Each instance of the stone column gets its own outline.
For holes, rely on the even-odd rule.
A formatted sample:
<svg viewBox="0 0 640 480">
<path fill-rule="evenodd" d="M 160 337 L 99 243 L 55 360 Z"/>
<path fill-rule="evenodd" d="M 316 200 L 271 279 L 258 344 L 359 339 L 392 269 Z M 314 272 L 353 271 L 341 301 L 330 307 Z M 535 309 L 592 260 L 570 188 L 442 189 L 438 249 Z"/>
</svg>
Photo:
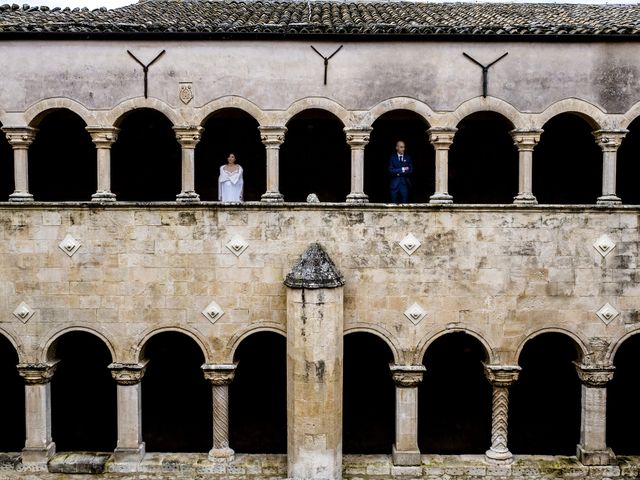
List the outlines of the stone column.
<svg viewBox="0 0 640 480">
<path fill-rule="evenodd" d="M 136 364 L 114 363 L 108 365 L 112 375 L 117 384 L 117 429 L 118 435 L 116 448 L 114 452 L 114 462 L 119 463 L 139 463 L 145 453 L 145 445 L 142 438 L 141 382 L 145 372 L 147 361 Z"/>
<path fill-rule="evenodd" d="M 342 480 L 342 393 L 343 341 L 343 290 L 344 280 L 327 254 L 319 244 L 315 243 L 310 245 L 285 279 L 287 290 L 287 365 L 288 477 L 293 480 Z"/>
<path fill-rule="evenodd" d="M 46 466 L 49 458 L 55 454 L 55 444 L 52 440 L 51 425 L 51 380 L 56 369 L 57 361 L 43 363 L 27 364 L 19 364 L 16 368 L 25 381 L 25 400 L 26 434 L 25 446 L 22 452 L 22 463 L 26 465 L 35 465 Z"/>
<path fill-rule="evenodd" d="M 201 135 L 204 129 L 198 126 L 185 125 L 183 126 L 174 126 L 173 128 L 176 134 L 176 137 L 181 146 L 182 164 L 182 188 L 181 193 L 177 195 L 176 201 L 183 203 L 191 203 L 200 201 L 199 195 L 195 191 L 195 148 L 201 138 Z"/>
<path fill-rule="evenodd" d="M 261 201 L 266 202 L 284 202 L 283 196 L 279 191 L 279 154 L 280 146 L 284 141 L 287 128 L 283 126 L 261 126 L 259 128 L 262 142 L 265 146 L 266 150 L 266 176 L 267 180 L 266 191 L 261 197 Z"/>
<path fill-rule="evenodd" d="M 582 383 L 582 397 L 581 420 L 580 443 L 577 447 L 577 458 L 585 465 L 609 465 L 615 463 L 615 456 L 613 452 L 606 444 L 606 402 L 607 396 L 606 385 L 613 377 L 615 367 L 611 365 L 584 365 L 576 362 L 577 373 Z"/>
<path fill-rule="evenodd" d="M 422 380 L 426 368 L 422 365 L 399 365 L 391 364 L 390 367 L 396 388 L 396 412 L 395 443 L 392 450 L 393 464 L 399 466 L 412 466 L 421 464 L 421 458 L 418 446 L 418 387 Z"/>
<path fill-rule="evenodd" d="M 213 446 L 209 453 L 209 460 L 216 460 L 222 459 L 230 461 L 234 460 L 234 452 L 229 446 L 229 384 L 233 381 L 235 374 L 236 364 L 224 364 L 220 365 L 208 364 L 202 366 L 205 378 L 211 382 L 213 390 L 212 392 L 213 426 Z"/>
<path fill-rule="evenodd" d="M 593 132 L 596 141 L 603 151 L 602 195 L 597 200 L 597 205 L 617 205 L 622 203 L 620 198 L 616 194 L 616 173 L 617 151 L 623 139 L 629 130 L 598 130 Z"/>
<path fill-rule="evenodd" d="M 369 141 L 369 137 L 372 129 L 368 127 L 344 129 L 347 141 L 351 148 L 351 191 L 346 200 L 349 203 L 364 203 L 368 202 L 368 197 L 364 192 L 364 150 Z"/>
<path fill-rule="evenodd" d="M 542 130 L 535 129 L 533 130 L 514 130 L 510 132 L 518 151 L 519 163 L 518 194 L 514 199 L 514 204 L 531 205 L 537 205 L 537 200 L 532 191 L 533 150 L 540 140 Z"/>
<path fill-rule="evenodd" d="M 435 150 L 435 192 L 430 198 L 430 204 L 449 204 L 453 203 L 453 198 L 448 192 L 448 157 L 449 149 L 453 141 L 457 128 L 449 128 L 433 127 L 428 130 L 429 139 Z"/>
<path fill-rule="evenodd" d="M 116 142 L 119 129 L 114 127 L 87 126 L 86 129 L 90 134 L 93 142 L 96 146 L 97 152 L 97 191 L 92 196 L 92 201 L 106 202 L 115 201 L 117 197 L 111 191 L 111 161 L 110 154 L 112 145 Z"/>
<path fill-rule="evenodd" d="M 508 447 L 508 423 L 509 401 L 509 388 L 518 378 L 521 369 L 519 366 L 501 365 L 485 365 L 485 375 L 493 387 L 492 398 L 492 417 L 491 446 L 486 452 L 487 459 L 494 462 L 507 463 L 512 461 L 513 456 Z"/>
<path fill-rule="evenodd" d="M 14 202 L 26 202 L 33 201 L 33 195 L 29 193 L 28 183 L 28 150 L 30 145 L 33 141 L 38 130 L 30 127 L 3 127 L 1 131 L 5 132 L 8 141 L 13 148 L 14 162 L 14 191 L 9 197 L 9 201 Z"/>
</svg>

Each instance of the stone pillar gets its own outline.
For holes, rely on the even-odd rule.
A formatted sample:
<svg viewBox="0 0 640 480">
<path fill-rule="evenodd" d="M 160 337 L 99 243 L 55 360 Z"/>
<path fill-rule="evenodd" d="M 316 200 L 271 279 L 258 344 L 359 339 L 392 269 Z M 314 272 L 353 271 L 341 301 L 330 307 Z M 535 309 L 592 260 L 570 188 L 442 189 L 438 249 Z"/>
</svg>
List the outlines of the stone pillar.
<svg viewBox="0 0 640 480">
<path fill-rule="evenodd" d="M 598 130 L 593 132 L 595 138 L 597 143 L 601 148 L 603 152 L 602 196 L 597 199 L 597 205 L 617 205 L 622 203 L 620 198 L 616 194 L 616 173 L 617 151 L 623 139 L 629 130 Z"/>
<path fill-rule="evenodd" d="M 22 452 L 22 463 L 26 465 L 35 465 L 46 466 L 49 458 L 55 454 L 55 444 L 52 440 L 51 427 L 51 380 L 56 369 L 57 361 L 43 363 L 27 364 L 19 364 L 16 368 L 25 381 L 25 403 L 26 437 L 25 446 Z"/>
<path fill-rule="evenodd" d="M 112 363 L 108 366 L 117 385 L 117 429 L 118 435 L 116 448 L 114 452 L 114 462 L 119 463 L 138 463 L 143 457 L 145 453 L 145 445 L 142 438 L 141 382 L 145 372 L 147 361 L 137 364 Z"/>
<path fill-rule="evenodd" d="M 449 149 L 453 141 L 457 128 L 447 128 L 433 127 L 428 130 L 429 139 L 435 150 L 435 192 L 430 198 L 430 204 L 449 204 L 453 203 L 453 198 L 448 192 L 448 157 Z"/>
<path fill-rule="evenodd" d="M 537 200 L 532 191 L 533 150 L 540 140 L 542 130 L 535 129 L 533 130 L 514 130 L 510 132 L 518 151 L 519 163 L 518 194 L 514 199 L 514 204 L 531 205 L 537 205 Z"/>
<path fill-rule="evenodd" d="M 13 148 L 14 162 L 14 191 L 9 197 L 9 201 L 14 202 L 28 202 L 33 201 L 33 195 L 29 193 L 28 183 L 28 150 L 30 145 L 33 141 L 38 130 L 30 127 L 3 127 L 1 131 L 5 132 L 8 141 Z"/>
<path fill-rule="evenodd" d="M 287 290 L 287 365 L 288 477 L 292 480 L 340 480 L 342 476 L 342 393 L 343 341 L 343 290 L 344 280 L 327 254 L 319 244 L 315 243 L 310 245 L 285 279 Z"/>
<path fill-rule="evenodd" d="M 208 364 L 202 366 L 205 378 L 211 382 L 213 390 L 212 392 L 213 428 L 213 446 L 209 453 L 209 460 L 216 460 L 222 459 L 230 461 L 234 460 L 234 452 L 229 446 L 229 384 L 233 381 L 235 374 L 236 364 L 224 364 L 220 365 Z"/>
<path fill-rule="evenodd" d="M 279 154 L 280 146 L 284 141 L 287 128 L 283 126 L 261 126 L 259 128 L 262 142 L 265 146 L 266 150 L 266 176 L 267 180 L 266 191 L 261 197 L 261 201 L 266 202 L 284 202 L 283 196 L 279 191 Z"/>
<path fill-rule="evenodd" d="M 195 148 L 201 138 L 203 128 L 198 126 L 185 125 L 183 126 L 174 126 L 173 128 L 176 134 L 176 137 L 181 146 L 182 166 L 182 170 L 181 193 L 177 195 L 176 201 L 183 203 L 191 203 L 200 201 L 199 195 L 195 191 Z"/>
<path fill-rule="evenodd" d="M 509 388 L 518 378 L 521 369 L 519 366 L 501 365 L 485 365 L 485 375 L 493 387 L 492 398 L 492 418 L 491 445 L 490 449 L 486 451 L 486 456 L 489 461 L 504 463 L 508 463 L 512 461 L 513 456 L 508 447 L 508 423 L 509 401 Z"/>
<path fill-rule="evenodd" d="M 606 444 L 606 402 L 607 396 L 606 385 L 613 377 L 615 367 L 611 365 L 584 365 L 576 362 L 577 373 L 582 383 L 582 397 L 581 420 L 580 443 L 577 447 L 577 458 L 585 465 L 609 465 L 615 463 L 615 456 L 613 452 Z"/>
<path fill-rule="evenodd" d="M 364 192 L 364 150 L 369 141 L 369 137 L 372 129 L 367 127 L 344 129 L 347 141 L 351 148 L 351 191 L 346 200 L 349 203 L 364 203 L 368 202 L 368 197 Z"/>
<path fill-rule="evenodd" d="M 395 443 L 392 450 L 393 464 L 399 466 L 413 466 L 421 464 L 421 458 L 418 446 L 418 387 L 422 380 L 426 368 L 422 365 L 399 365 L 391 364 L 390 367 L 396 388 L 396 402 Z"/>
<path fill-rule="evenodd" d="M 114 127 L 87 126 L 86 129 L 90 134 L 93 142 L 96 146 L 97 152 L 97 191 L 92 196 L 92 201 L 107 202 L 116 200 L 116 196 L 111 191 L 111 157 L 110 159 L 111 146 L 116 142 L 119 129 Z"/>
</svg>

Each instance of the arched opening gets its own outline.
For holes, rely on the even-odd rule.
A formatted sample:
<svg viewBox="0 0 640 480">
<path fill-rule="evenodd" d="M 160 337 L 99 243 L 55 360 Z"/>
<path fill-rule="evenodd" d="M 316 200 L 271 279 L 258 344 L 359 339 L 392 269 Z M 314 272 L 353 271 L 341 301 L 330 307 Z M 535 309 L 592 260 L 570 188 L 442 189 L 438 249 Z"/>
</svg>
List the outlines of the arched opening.
<svg viewBox="0 0 640 480">
<path fill-rule="evenodd" d="M 212 388 L 210 382 L 205 379 L 201 367 L 204 362 L 203 352 L 193 339 L 184 334 L 176 332 L 162 332 L 151 337 L 144 346 L 143 355 L 149 361 L 142 382 L 142 437 L 146 444 L 146 450 L 152 452 L 206 452 L 212 447 Z"/>
<path fill-rule="evenodd" d="M 59 360 L 51 385 L 52 435 L 58 451 L 90 451 L 103 452 L 112 451 L 116 445 L 117 427 L 116 404 L 116 386 L 107 367 L 112 361 L 110 351 L 101 339 L 87 332 L 74 331 L 64 334 L 56 340 L 49 354 L 49 358 L 55 358 Z"/>
<path fill-rule="evenodd" d="M 181 149 L 170 121 L 161 113 L 153 109 L 141 108 L 127 113 L 117 126 L 120 130 L 117 140 L 112 147 L 111 159 L 112 189 L 118 200 L 131 201 L 173 201 L 181 190 Z"/>
<path fill-rule="evenodd" d="M 297 114 L 288 122 L 285 140 L 280 149 L 280 190 L 286 201 L 305 201 L 309 193 L 315 193 L 321 202 L 344 202 L 350 191 L 351 159 L 350 148 L 347 144 L 342 122 L 331 113 L 318 109 L 310 109 Z"/>
<path fill-rule="evenodd" d="M 484 453 L 490 444 L 491 422 L 491 387 L 485 376 L 483 363 L 486 359 L 486 351 L 481 342 L 471 335 L 461 332 L 454 332 L 440 337 L 428 348 L 423 362 L 426 367 L 424 379 L 419 388 L 419 446 L 422 453 L 453 454 L 477 454 Z"/>
<path fill-rule="evenodd" d="M 592 135 L 593 127 L 585 120 L 573 113 L 563 113 L 554 117 L 544 125 L 540 141 L 533 153 L 533 192 L 540 204 L 595 204 L 602 191 L 602 152 Z"/>
<path fill-rule="evenodd" d="M 18 373 L 16 366 L 19 360 L 16 350 L 6 337 L 0 334 L 0 382 L 2 382 L 2 404 L 3 414 L 2 429 L 0 435 L 0 452 L 18 452 L 24 447 L 25 439 L 25 409 L 24 400 L 25 392 L 24 383 Z"/>
<path fill-rule="evenodd" d="M 348 334 L 344 337 L 343 417 L 343 452 L 347 454 L 389 454 L 394 440 L 395 416 L 395 390 L 389 366 L 394 360 L 388 345 L 379 337 L 370 333 L 357 332 Z"/>
<path fill-rule="evenodd" d="M 261 141 L 258 122 L 249 114 L 239 109 L 230 108 L 217 111 L 209 117 L 203 125 L 204 129 L 201 140 L 197 146 L 195 163 L 196 181 L 195 187 L 202 200 L 211 201 L 218 201 L 218 179 L 220 167 L 226 164 L 229 153 L 234 153 L 238 163 L 243 167 L 244 195 L 244 201 L 258 201 L 266 190 L 266 151 Z"/>
<path fill-rule="evenodd" d="M 0 131 L 0 201 L 7 201 L 9 196 L 14 190 L 14 176 L 13 153 L 12 148 L 7 139 L 5 133 Z M 2 124 L 0 122 L 0 129 L 2 128 Z"/>
<path fill-rule="evenodd" d="M 230 385 L 230 445 L 236 452 L 247 453 L 286 453 L 287 448 L 286 361 L 286 337 L 274 332 L 257 332 L 244 339 L 237 348 L 234 359 L 238 364 L 234 379 Z"/>
<path fill-rule="evenodd" d="M 414 170 L 411 179 L 412 186 L 410 192 L 409 202 L 418 203 L 427 203 L 434 190 L 435 180 L 434 151 L 428 139 L 427 131 L 429 127 L 423 118 L 414 112 L 406 110 L 398 110 L 385 113 L 373 123 L 369 143 L 365 148 L 364 192 L 369 196 L 369 202 L 390 202 L 389 186 L 390 176 L 388 170 L 390 157 L 395 151 L 395 145 L 400 140 L 404 141 L 406 148 L 406 153 L 412 157 Z"/>
<path fill-rule="evenodd" d="M 615 371 L 613 379 L 607 386 L 607 444 L 618 455 L 640 455 L 640 442 L 638 442 L 638 433 L 640 429 L 640 411 L 634 407 L 637 397 L 638 372 L 640 372 L 640 334 L 636 334 L 625 341 L 619 348 L 614 359 Z"/>
<path fill-rule="evenodd" d="M 510 121 L 498 113 L 487 111 L 474 113 L 464 118 L 457 126 L 458 130 L 451 145 L 449 155 L 449 192 L 456 203 L 495 204 L 511 204 L 518 191 L 518 153 L 509 132 L 514 128 Z"/>
<path fill-rule="evenodd" d="M 509 442 L 513 453 L 525 454 L 575 455 L 576 447 L 579 440 L 580 426 L 581 387 L 573 361 L 578 360 L 578 350 L 574 340 L 564 334 L 551 332 L 536 336 L 525 344 L 520 355 L 519 363 L 522 369 L 518 380 L 510 388 L 510 409 Z"/>
<path fill-rule="evenodd" d="M 637 179 L 640 178 L 640 117 L 638 117 L 628 127 L 629 131 L 623 140 L 618 150 L 617 157 L 617 193 L 624 204 L 636 205 L 640 205 L 640 189 L 637 188 Z"/>
<path fill-rule="evenodd" d="M 37 125 L 38 132 L 29 150 L 29 189 L 36 201 L 88 201 L 96 190 L 97 174 L 96 149 L 86 128 L 86 124 L 82 118 L 72 111 L 65 109 L 48 111 Z"/>
</svg>

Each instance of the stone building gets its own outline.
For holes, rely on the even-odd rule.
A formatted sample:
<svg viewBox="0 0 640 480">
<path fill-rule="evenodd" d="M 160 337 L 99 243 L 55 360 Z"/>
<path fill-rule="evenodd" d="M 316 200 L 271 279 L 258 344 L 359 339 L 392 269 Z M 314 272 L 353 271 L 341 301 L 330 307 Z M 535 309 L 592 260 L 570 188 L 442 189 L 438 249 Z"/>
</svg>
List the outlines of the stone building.
<svg viewBox="0 0 640 480">
<path fill-rule="evenodd" d="M 0 434 L 0 479 L 58 479 L 69 473 L 102 473 L 104 478 L 328 479 L 451 478 L 639 478 L 640 418 L 635 387 L 640 366 L 639 208 L 640 142 L 640 6 L 626 6 L 149 0 L 115 10 L 57 9 L 12 5 L 0 6 L 0 124 L 5 135 L 0 141 L 0 366 L 3 418 Z M 415 161 L 411 204 L 388 205 L 387 162 L 398 139 L 403 139 Z M 245 203 L 217 203 L 217 171 L 232 150 L 245 170 Z M 321 202 L 304 201 L 313 192 Z"/>
</svg>

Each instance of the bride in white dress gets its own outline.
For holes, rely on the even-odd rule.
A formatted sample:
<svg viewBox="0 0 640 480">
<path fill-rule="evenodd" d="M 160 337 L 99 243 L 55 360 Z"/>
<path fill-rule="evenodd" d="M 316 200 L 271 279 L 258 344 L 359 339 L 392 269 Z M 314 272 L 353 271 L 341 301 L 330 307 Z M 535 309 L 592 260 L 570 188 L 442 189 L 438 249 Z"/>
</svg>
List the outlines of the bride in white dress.
<svg viewBox="0 0 640 480">
<path fill-rule="evenodd" d="M 243 202 L 243 170 L 241 166 L 236 163 L 236 158 L 234 153 L 230 153 L 227 159 L 227 164 L 220 167 L 219 183 L 218 187 L 218 199 L 223 202 Z"/>
</svg>

